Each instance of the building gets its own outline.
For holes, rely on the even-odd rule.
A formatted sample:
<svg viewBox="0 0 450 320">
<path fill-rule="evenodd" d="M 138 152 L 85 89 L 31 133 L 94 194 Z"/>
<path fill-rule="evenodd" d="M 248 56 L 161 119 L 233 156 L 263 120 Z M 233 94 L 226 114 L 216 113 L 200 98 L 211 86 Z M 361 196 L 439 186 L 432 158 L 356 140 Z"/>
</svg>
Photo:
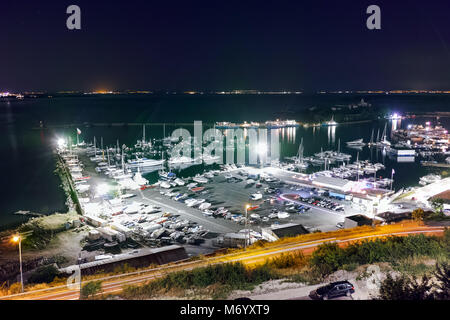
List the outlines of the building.
<svg viewBox="0 0 450 320">
<path fill-rule="evenodd" d="M 90 275 L 99 272 L 112 272 L 116 267 L 121 267 L 125 264 L 135 268 L 146 267 L 152 264 L 156 264 L 160 265 L 189 258 L 188 257 L 185 248 L 177 245 L 172 245 L 161 248 L 143 249 L 128 253 L 116 255 L 109 259 L 94 261 L 80 264 L 79 267 L 83 275 Z M 74 265 L 58 270 L 61 272 L 71 274 L 78 268 L 78 265 Z"/>
<path fill-rule="evenodd" d="M 233 248 L 244 247 L 245 245 L 246 239 L 251 239 L 248 234 L 244 233 L 226 233 L 223 237 L 223 241 L 222 245 L 225 247 L 229 247 Z"/>
<path fill-rule="evenodd" d="M 372 225 L 372 219 L 369 218 L 363 215 L 355 215 L 347 217 L 346 217 L 344 221 L 344 227 L 345 229 L 352 228 L 359 226 L 368 225 Z"/>
<path fill-rule="evenodd" d="M 261 231 L 262 238 L 268 241 L 275 241 L 281 238 L 286 237 L 293 237 L 299 235 L 306 234 L 310 232 L 300 224 L 286 223 L 287 224 L 273 225 L 269 228 L 262 228 Z"/>
<path fill-rule="evenodd" d="M 353 182 L 349 180 L 332 177 L 321 176 L 317 176 L 312 182 L 313 185 L 323 188 L 332 189 L 333 191 L 337 193 L 342 193 L 345 197 L 345 192 L 346 192 L 350 191 L 353 184 Z"/>
</svg>

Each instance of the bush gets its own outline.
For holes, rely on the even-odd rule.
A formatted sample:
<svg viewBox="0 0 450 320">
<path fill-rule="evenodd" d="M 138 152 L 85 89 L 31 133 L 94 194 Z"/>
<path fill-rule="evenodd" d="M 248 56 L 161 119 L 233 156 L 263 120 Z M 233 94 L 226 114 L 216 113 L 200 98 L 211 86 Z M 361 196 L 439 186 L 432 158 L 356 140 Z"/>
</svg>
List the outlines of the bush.
<svg viewBox="0 0 450 320">
<path fill-rule="evenodd" d="M 433 294 L 430 292 L 431 286 L 432 288 L 429 278 L 424 275 L 420 281 L 415 277 L 409 278 L 404 275 L 395 279 L 389 274 L 388 274 L 386 279 L 381 283 L 380 289 L 379 300 L 426 300 L 433 299 Z"/>
<path fill-rule="evenodd" d="M 379 262 L 395 262 L 401 259 L 422 256 L 437 257 L 443 255 L 448 257 L 450 253 L 450 237 L 448 230 L 443 238 L 422 235 L 424 234 L 402 237 L 391 237 L 384 239 L 367 240 L 349 245 L 345 248 L 340 248 L 336 243 L 329 243 L 319 246 L 317 250 L 313 252 L 310 262 L 311 266 L 323 276 L 327 275 L 342 268 L 346 265 L 351 268 L 358 265 L 371 264 Z"/>
<path fill-rule="evenodd" d="M 47 266 L 39 267 L 32 273 L 28 279 L 29 284 L 30 283 L 51 283 L 59 274 L 59 272 L 57 268 L 53 265 L 49 265 Z"/>
<path fill-rule="evenodd" d="M 94 296 L 102 291 L 102 282 L 100 281 L 91 281 L 82 286 L 81 293 L 81 295 L 80 293 L 82 299 L 87 299 Z"/>
<path fill-rule="evenodd" d="M 10 286 L 8 290 L 8 294 L 10 295 L 17 294 L 22 292 L 22 287 L 20 282 L 16 282 L 11 285 Z"/>
<path fill-rule="evenodd" d="M 302 267 L 306 265 L 307 261 L 302 252 L 298 251 L 299 252 L 291 253 L 284 253 L 276 257 L 269 260 L 268 260 L 267 264 L 272 267 L 279 269 L 282 269 L 296 267 Z"/>
</svg>

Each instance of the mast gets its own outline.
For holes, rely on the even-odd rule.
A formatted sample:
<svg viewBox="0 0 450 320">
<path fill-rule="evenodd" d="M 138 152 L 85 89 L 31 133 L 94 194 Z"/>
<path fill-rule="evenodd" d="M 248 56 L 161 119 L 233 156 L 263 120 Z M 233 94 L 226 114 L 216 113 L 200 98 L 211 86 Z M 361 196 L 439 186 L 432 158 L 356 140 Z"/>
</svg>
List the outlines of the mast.
<svg viewBox="0 0 450 320">
<path fill-rule="evenodd" d="M 145 141 L 145 124 L 143 124 L 143 134 L 142 145 L 144 145 Z"/>
<path fill-rule="evenodd" d="M 125 174 L 124 158 L 123 150 L 122 148 L 122 153 L 121 160 L 123 173 Z"/>
<path fill-rule="evenodd" d="M 356 159 L 358 167 L 357 168 L 357 180 L 359 183 L 359 171 L 360 167 L 359 158 L 359 150 L 357 153 L 357 161 Z"/>
<path fill-rule="evenodd" d="M 101 144 L 102 158 L 103 162 L 104 160 L 104 156 L 103 141 L 103 137 L 101 137 Z"/>
<path fill-rule="evenodd" d="M 94 156 L 95 158 L 97 154 L 96 151 L 97 151 L 96 148 L 96 138 L 94 135 Z"/>
<path fill-rule="evenodd" d="M 109 148 L 107 148 L 107 153 L 108 167 L 110 167 L 110 159 L 109 152 Z"/>
<path fill-rule="evenodd" d="M 379 129 L 378 127 L 377 134 L 376 142 L 379 142 Z"/>
<path fill-rule="evenodd" d="M 340 137 L 338 140 L 338 153 L 340 153 Z"/>
</svg>

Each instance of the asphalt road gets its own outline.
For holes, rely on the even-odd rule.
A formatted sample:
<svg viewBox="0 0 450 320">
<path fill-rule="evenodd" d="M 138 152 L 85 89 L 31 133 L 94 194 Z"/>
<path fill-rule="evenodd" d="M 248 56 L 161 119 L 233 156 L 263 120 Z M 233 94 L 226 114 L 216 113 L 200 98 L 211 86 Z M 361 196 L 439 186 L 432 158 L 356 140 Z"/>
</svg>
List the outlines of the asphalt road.
<svg viewBox="0 0 450 320">
<path fill-rule="evenodd" d="M 273 248 L 262 248 L 211 258 L 207 260 L 194 261 L 159 267 L 155 269 L 149 270 L 147 274 L 137 273 L 132 273 L 98 279 L 103 281 L 103 293 L 117 293 L 121 291 L 123 285 L 138 284 L 160 277 L 168 272 L 183 270 L 190 270 L 196 267 L 204 266 L 210 264 L 217 264 L 229 262 L 239 261 L 250 265 L 260 263 L 269 257 L 292 251 L 301 250 L 304 254 L 308 254 L 315 250 L 318 245 L 332 241 L 342 245 L 368 238 L 381 237 L 392 235 L 405 236 L 409 234 L 425 233 L 428 234 L 442 234 L 444 229 L 441 227 L 415 227 L 408 230 L 397 230 L 385 233 L 376 232 L 363 234 L 356 236 L 349 237 L 320 239 L 315 241 L 286 243 Z M 2 297 L 0 299 L 42 300 L 76 300 L 79 296 L 78 290 L 69 289 L 65 286 L 56 288 L 32 292 L 10 296 Z M 298 299 L 304 299 L 304 296 L 299 296 Z"/>
</svg>

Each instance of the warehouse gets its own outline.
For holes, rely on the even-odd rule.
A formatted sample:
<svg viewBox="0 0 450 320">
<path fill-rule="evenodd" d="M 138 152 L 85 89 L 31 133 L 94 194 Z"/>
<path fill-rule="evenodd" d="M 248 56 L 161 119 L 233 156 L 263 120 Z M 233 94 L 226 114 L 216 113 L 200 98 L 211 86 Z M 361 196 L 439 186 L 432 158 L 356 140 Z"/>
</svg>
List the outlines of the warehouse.
<svg viewBox="0 0 450 320">
<path fill-rule="evenodd" d="M 114 271 L 115 268 L 123 266 L 125 263 L 131 267 L 137 268 L 150 266 L 152 264 L 156 264 L 160 265 L 189 258 L 188 257 L 185 248 L 177 245 L 172 245 L 161 248 L 149 249 L 141 249 L 136 252 L 116 255 L 112 258 L 108 259 L 84 263 L 79 265 L 83 275 L 89 275 L 98 272 L 109 272 Z M 60 269 L 60 272 L 71 274 L 79 266 L 75 265 Z"/>
</svg>

